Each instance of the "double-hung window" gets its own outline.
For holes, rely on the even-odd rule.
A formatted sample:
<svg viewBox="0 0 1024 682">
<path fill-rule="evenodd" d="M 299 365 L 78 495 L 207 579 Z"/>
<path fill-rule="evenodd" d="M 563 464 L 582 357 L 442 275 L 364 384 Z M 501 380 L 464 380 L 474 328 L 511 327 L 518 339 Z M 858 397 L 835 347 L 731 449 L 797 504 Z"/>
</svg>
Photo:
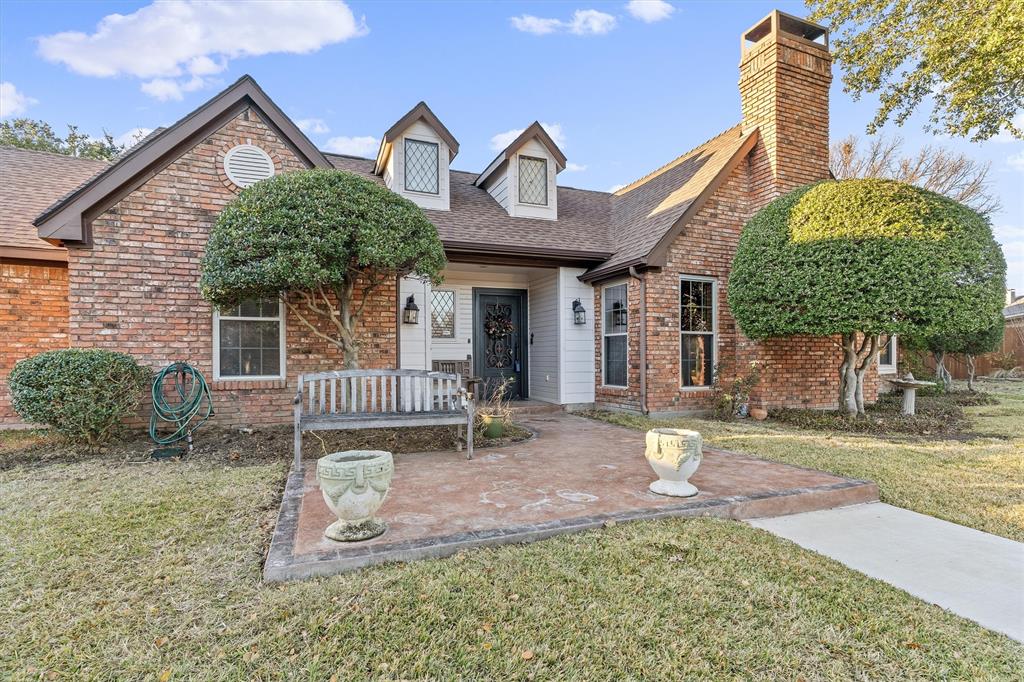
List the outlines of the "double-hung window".
<svg viewBox="0 0 1024 682">
<path fill-rule="evenodd" d="M 680 281 L 680 326 L 681 348 L 681 387 L 686 388 L 710 387 L 714 380 L 715 355 L 717 327 L 717 292 L 714 280 L 703 278 L 682 277 Z"/>
<path fill-rule="evenodd" d="M 404 141 L 405 159 L 405 189 L 409 191 L 433 194 L 439 194 L 439 144 L 418 140 L 406 137 Z"/>
<path fill-rule="evenodd" d="M 276 298 L 246 300 L 231 308 L 214 312 L 214 379 L 278 379 L 284 377 L 285 341 L 284 304 Z"/>
<path fill-rule="evenodd" d="M 883 335 L 881 338 L 881 349 L 878 358 L 879 373 L 884 374 L 895 374 L 897 371 L 897 341 L 896 336 L 887 336 Z"/>
<path fill-rule="evenodd" d="M 604 287 L 602 291 L 602 304 L 603 322 L 602 326 L 603 344 L 603 384 L 607 386 L 627 387 L 628 329 L 627 284 L 623 283 Z"/>
</svg>

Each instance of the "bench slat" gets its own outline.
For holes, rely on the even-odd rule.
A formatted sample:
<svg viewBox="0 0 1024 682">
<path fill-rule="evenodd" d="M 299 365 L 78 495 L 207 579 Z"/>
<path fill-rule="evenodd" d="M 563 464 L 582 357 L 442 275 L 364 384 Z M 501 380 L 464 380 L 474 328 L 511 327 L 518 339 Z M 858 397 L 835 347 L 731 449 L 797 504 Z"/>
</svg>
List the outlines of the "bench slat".
<svg viewBox="0 0 1024 682">
<path fill-rule="evenodd" d="M 336 396 L 336 388 L 337 380 L 332 378 L 330 381 L 331 392 L 330 409 L 330 413 L 336 413 L 337 409 Z"/>
<path fill-rule="evenodd" d="M 326 388 L 326 380 L 321 378 L 319 385 L 319 411 L 321 414 L 325 413 Z"/>
<path fill-rule="evenodd" d="M 349 391 L 350 393 L 349 410 L 352 414 L 358 411 L 358 395 L 356 389 L 356 379 L 354 376 L 349 378 Z"/>
<path fill-rule="evenodd" d="M 390 400 L 391 412 L 397 412 L 397 406 L 396 383 L 396 378 L 393 374 L 390 378 Z"/>
</svg>

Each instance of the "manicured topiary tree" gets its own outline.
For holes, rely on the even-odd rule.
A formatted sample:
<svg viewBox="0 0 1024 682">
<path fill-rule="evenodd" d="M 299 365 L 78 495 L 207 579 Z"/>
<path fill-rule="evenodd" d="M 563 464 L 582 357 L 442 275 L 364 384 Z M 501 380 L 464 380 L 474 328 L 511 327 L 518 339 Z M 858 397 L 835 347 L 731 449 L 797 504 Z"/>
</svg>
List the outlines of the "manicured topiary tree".
<svg viewBox="0 0 1024 682">
<path fill-rule="evenodd" d="M 973 391 L 976 369 L 975 360 L 976 356 L 996 350 L 1001 346 L 1005 328 L 1005 320 L 1001 312 L 992 317 L 986 326 L 972 332 L 958 333 L 943 333 L 921 338 L 908 337 L 905 341 L 908 347 L 931 352 L 936 365 L 936 377 L 942 381 L 944 390 L 948 391 L 952 389 L 953 378 L 945 364 L 946 358 L 952 354 L 961 354 L 965 356 L 968 372 L 968 390 Z"/>
<path fill-rule="evenodd" d="M 14 409 L 25 421 L 47 425 L 70 441 L 84 444 L 91 450 L 109 440 L 124 419 L 135 411 L 150 379 L 151 373 L 128 354 L 100 349 L 64 349 L 44 352 L 18 362 L 7 377 Z"/>
<path fill-rule="evenodd" d="M 340 350 L 348 367 L 358 367 L 357 326 L 367 303 L 380 286 L 412 274 L 436 282 L 447 261 L 435 227 L 414 203 L 371 181 L 343 171 L 317 169 L 275 176 L 246 188 L 221 213 L 213 229 L 202 261 L 201 294 L 215 306 L 228 307 L 250 298 L 280 297 L 294 316 L 315 335 Z"/>
<path fill-rule="evenodd" d="M 823 182 L 798 189 L 770 203 L 747 223 L 741 236 L 729 282 L 728 303 L 743 333 L 754 339 L 805 335 L 841 337 L 843 360 L 839 368 L 841 407 L 851 414 L 863 413 L 863 384 L 866 371 L 876 361 L 881 333 L 925 337 L 939 334 L 962 335 L 980 332 L 1001 309 L 1005 279 L 1005 261 L 987 220 L 975 211 L 943 196 L 906 184 L 888 180 L 862 179 Z"/>
</svg>

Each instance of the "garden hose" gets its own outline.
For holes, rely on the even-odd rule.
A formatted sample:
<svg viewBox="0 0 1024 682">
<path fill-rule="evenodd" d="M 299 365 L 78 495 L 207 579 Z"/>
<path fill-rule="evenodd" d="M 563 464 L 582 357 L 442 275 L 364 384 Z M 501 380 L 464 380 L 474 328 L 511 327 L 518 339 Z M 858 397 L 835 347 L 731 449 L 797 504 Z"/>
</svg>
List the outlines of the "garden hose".
<svg viewBox="0 0 1024 682">
<path fill-rule="evenodd" d="M 162 369 L 154 379 L 152 387 L 152 397 L 153 409 L 150 422 L 149 434 L 152 440 L 159 445 L 169 445 L 186 439 L 189 453 L 192 448 L 192 432 L 197 429 L 213 415 L 212 395 L 206 380 L 198 370 L 184 362 L 175 362 Z M 175 425 L 177 429 L 167 435 L 158 435 L 157 430 L 159 422 L 167 422 Z M 177 396 L 178 400 L 171 402 L 164 390 L 164 381 L 173 376 L 173 390 L 171 396 Z M 168 451 L 154 451 L 154 457 L 169 456 Z"/>
</svg>

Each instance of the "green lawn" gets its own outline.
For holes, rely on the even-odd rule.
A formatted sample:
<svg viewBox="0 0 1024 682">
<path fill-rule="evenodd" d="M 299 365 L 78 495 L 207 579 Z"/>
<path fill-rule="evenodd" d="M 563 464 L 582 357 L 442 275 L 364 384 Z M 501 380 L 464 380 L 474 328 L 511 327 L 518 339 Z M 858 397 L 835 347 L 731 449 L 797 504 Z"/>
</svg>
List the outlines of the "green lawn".
<svg viewBox="0 0 1024 682">
<path fill-rule="evenodd" d="M 289 456 L 249 456 L 260 448 L 232 445 L 182 463 L 130 463 L 122 450 L 91 458 L 69 457 L 53 444 L 51 458 L 36 464 L 16 455 L 24 435 L 0 438 L 0 515 L 0 679 L 309 679 L 423 678 L 512 679 L 706 679 L 710 678 L 861 679 L 1015 679 L 1024 665 L 1024 646 L 766 533 L 732 521 L 677 520 L 628 524 L 528 545 L 475 551 L 444 560 L 380 567 L 342 576 L 270 586 L 260 584 L 261 561 L 272 529 Z M 778 455 L 786 438 L 806 446 L 826 435 L 780 431 L 764 425 L 729 425 L 710 435 L 716 444 L 768 454 L 754 445 L 765 444 Z M 986 423 L 1017 427 L 1009 401 L 980 410 Z M 939 443 L 888 444 L 954 458 Z M 981 460 L 976 448 L 1007 449 L 1007 441 L 964 445 Z M 984 487 L 993 487 L 1001 467 L 992 465 Z M 820 441 L 853 450 L 844 437 Z"/>
<path fill-rule="evenodd" d="M 1024 542 L 1024 382 L 984 381 L 980 387 L 998 397 L 998 404 L 965 409 L 976 432 L 982 436 L 959 439 L 935 439 L 903 435 L 892 437 L 803 429 L 770 421 L 739 420 L 732 422 L 692 418 L 654 419 L 618 413 L 596 412 L 589 416 L 641 430 L 667 426 L 700 430 L 710 445 L 802 466 L 875 481 L 879 485 L 881 501 Z"/>
</svg>

